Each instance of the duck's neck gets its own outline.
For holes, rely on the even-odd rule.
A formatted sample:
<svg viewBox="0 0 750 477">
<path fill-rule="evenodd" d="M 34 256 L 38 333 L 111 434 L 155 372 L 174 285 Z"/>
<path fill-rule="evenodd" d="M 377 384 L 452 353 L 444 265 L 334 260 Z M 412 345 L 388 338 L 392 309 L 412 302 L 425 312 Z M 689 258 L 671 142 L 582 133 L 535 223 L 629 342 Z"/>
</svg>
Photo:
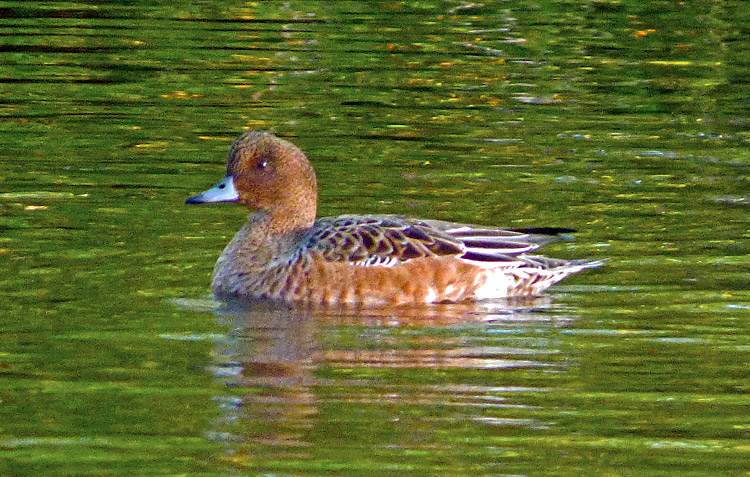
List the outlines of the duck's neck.
<svg viewBox="0 0 750 477">
<path fill-rule="evenodd" d="M 298 211 L 288 212 L 281 210 L 255 211 L 250 213 L 248 221 L 241 229 L 233 241 L 238 240 L 243 241 L 243 248 L 258 256 L 275 256 L 299 236 L 299 234 L 311 227 L 315 220 L 315 213 L 309 214 L 303 214 Z"/>
<path fill-rule="evenodd" d="M 275 223 L 271 215 L 265 211 L 257 211 L 251 213 L 248 218 L 248 222 L 244 224 L 224 250 L 217 264 L 217 268 L 236 268 L 245 272 L 253 272 L 257 269 L 264 269 L 273 259 L 277 258 L 292 247 L 295 233 L 285 233 L 276 231 L 279 225 Z"/>
<path fill-rule="evenodd" d="M 301 230 L 305 230 L 312 226 L 315 220 L 316 215 L 316 211 L 314 207 L 310 209 L 301 208 L 295 205 L 288 207 L 280 206 L 271 210 L 256 212 L 256 214 L 262 214 L 260 221 L 266 224 L 268 233 L 275 235 L 283 235 L 291 233 L 295 233 Z"/>
</svg>

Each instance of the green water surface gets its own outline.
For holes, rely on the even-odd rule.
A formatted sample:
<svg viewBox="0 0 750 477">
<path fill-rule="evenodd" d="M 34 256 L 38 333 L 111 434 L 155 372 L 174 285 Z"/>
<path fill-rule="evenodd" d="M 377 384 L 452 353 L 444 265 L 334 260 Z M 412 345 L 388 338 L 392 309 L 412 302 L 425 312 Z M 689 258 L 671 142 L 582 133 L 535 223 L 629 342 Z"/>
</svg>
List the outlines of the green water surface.
<svg viewBox="0 0 750 477">
<path fill-rule="evenodd" d="M 746 475 L 750 470 L 750 294 L 748 218 L 750 167 L 750 10 L 740 1 L 509 1 L 475 2 L 235 2 L 0 2 L 0 475 L 394 475 Z M 541 300 L 510 307 L 449 305 L 407 309 L 306 311 L 285 309 L 220 307 L 208 297 L 211 271 L 219 252 L 245 220 L 246 212 L 234 205 L 185 206 L 184 199 L 223 178 L 227 146 L 245 128 L 272 129 L 304 149 L 319 174 L 321 216 L 345 213 L 396 213 L 462 222 L 522 227 L 559 226 L 578 228 L 577 240 L 545 247 L 545 254 L 567 258 L 609 258 L 608 266 L 567 279 Z"/>
</svg>

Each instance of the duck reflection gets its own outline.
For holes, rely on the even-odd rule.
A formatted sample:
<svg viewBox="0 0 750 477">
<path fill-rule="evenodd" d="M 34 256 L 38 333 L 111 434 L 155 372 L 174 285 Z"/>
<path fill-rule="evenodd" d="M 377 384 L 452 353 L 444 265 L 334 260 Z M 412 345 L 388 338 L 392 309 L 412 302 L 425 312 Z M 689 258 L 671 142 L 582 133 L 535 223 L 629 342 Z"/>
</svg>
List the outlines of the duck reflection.
<svg viewBox="0 0 750 477">
<path fill-rule="evenodd" d="M 539 373 L 524 381 L 524 373 L 563 371 L 568 364 L 552 337 L 574 319 L 547 301 L 534 300 L 495 305 L 435 305 L 384 309 L 322 309 L 256 302 L 227 302 L 215 312 L 232 330 L 216 345 L 214 375 L 227 386 L 227 393 L 217 398 L 223 412 L 214 437 L 231 444 L 230 462 L 242 468 L 263 469 L 263 462 L 299 462 L 314 458 L 324 440 L 325 447 L 350 445 L 367 434 L 381 445 L 409 448 L 423 445 L 452 422 L 472 422 L 476 425 L 538 429 L 548 424 L 530 411 L 535 407 L 523 402 L 522 393 L 544 393 L 548 384 L 540 385 Z M 429 407 L 430 420 L 418 418 Z M 514 373 L 506 384 L 502 372 Z"/>
<path fill-rule="evenodd" d="M 232 329 L 218 345 L 215 352 L 216 365 L 213 373 L 229 387 L 229 394 L 218 398 L 222 406 L 224 432 L 218 434 L 231 441 L 244 441 L 256 446 L 264 446 L 281 450 L 305 446 L 305 434 L 312 428 L 317 410 L 317 402 L 313 389 L 315 364 L 320 354 L 317 329 L 313 315 L 303 310 L 296 310 L 291 307 L 235 302 L 219 308 L 220 321 L 230 325 Z"/>
</svg>

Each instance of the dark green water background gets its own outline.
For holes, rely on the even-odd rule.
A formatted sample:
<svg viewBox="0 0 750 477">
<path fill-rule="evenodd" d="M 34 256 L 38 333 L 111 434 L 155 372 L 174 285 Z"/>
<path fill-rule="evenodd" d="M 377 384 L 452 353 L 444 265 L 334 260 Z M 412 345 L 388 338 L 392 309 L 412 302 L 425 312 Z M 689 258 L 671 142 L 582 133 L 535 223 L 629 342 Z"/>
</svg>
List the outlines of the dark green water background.
<svg viewBox="0 0 750 477">
<path fill-rule="evenodd" d="M 480 2 L 168 2 L 0 2 L 0 475 L 323 474 L 518 475 L 748 475 L 750 458 L 750 234 L 750 9 L 742 1 L 489 1 Z M 219 252 L 246 218 L 237 206 L 188 207 L 183 200 L 223 177 L 226 148 L 247 127 L 273 130 L 304 148 L 319 173 L 321 213 L 398 213 L 463 222 L 517 226 L 571 226 L 580 230 L 576 241 L 548 246 L 545 253 L 566 258 L 609 257 L 608 266 L 568 279 L 542 300 L 515 310 L 457 306 L 371 311 L 218 310 L 208 296 L 211 270 Z"/>
</svg>

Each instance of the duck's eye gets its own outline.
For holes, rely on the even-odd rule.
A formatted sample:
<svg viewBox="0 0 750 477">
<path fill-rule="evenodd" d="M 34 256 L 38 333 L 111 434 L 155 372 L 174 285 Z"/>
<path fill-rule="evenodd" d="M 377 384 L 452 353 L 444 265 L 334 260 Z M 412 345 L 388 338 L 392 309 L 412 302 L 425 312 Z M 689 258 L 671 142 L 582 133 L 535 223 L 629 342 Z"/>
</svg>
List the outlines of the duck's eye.
<svg viewBox="0 0 750 477">
<path fill-rule="evenodd" d="M 261 169 L 265 169 L 269 166 L 269 162 L 267 160 L 263 160 L 258 163 L 258 167 Z"/>
</svg>

